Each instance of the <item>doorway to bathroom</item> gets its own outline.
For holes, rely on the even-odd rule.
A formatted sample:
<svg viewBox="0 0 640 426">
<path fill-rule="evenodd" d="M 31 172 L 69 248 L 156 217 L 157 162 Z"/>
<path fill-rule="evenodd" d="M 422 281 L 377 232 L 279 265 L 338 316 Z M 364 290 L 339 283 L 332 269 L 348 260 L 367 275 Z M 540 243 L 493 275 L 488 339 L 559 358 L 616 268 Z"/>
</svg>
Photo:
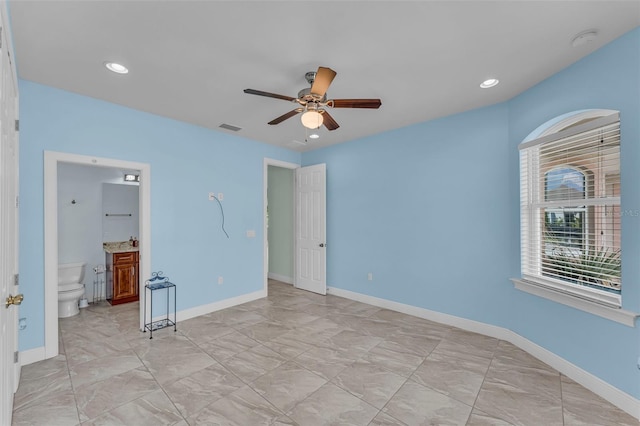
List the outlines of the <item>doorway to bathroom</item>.
<svg viewBox="0 0 640 426">
<path fill-rule="evenodd" d="M 45 349 L 44 359 L 58 355 L 58 264 L 73 260 L 81 260 L 86 263 L 85 276 L 85 292 L 88 298 L 103 298 L 106 290 L 106 281 L 102 288 L 94 287 L 94 267 L 105 263 L 104 253 L 101 249 L 102 242 L 122 238 L 121 232 L 136 232 L 139 243 L 139 270 L 140 282 L 144 283 L 144 277 L 151 276 L 150 263 L 150 164 L 54 152 L 45 152 L 44 182 L 45 202 L 44 208 L 45 216 Z M 91 196 L 87 187 L 77 193 L 85 196 L 74 196 L 66 185 L 59 186 L 61 177 L 66 181 L 76 176 L 87 183 L 101 181 L 108 185 L 114 184 L 116 180 L 123 184 L 124 174 L 139 175 L 139 186 L 137 186 L 138 205 L 129 212 L 111 212 L 122 216 L 112 217 L 104 216 L 110 212 L 103 212 L 102 197 L 95 194 Z M 140 290 L 139 328 L 143 329 L 144 292 Z M 71 230 L 85 234 L 81 239 L 60 234 Z M 90 245 L 78 252 L 79 248 L 69 246 L 74 244 L 79 245 Z M 113 196 L 114 187 L 107 187 L 106 191 Z M 67 221 L 74 221 L 76 225 L 69 227 Z M 107 224 L 103 224 L 103 217 L 109 219 Z M 86 259 L 75 259 L 79 256 L 90 257 Z M 123 223 L 113 223 L 114 219 Z M 80 227 L 77 220 L 83 221 Z M 90 180 L 85 177 L 93 176 Z M 102 188 L 95 190 L 102 192 Z M 94 291 L 101 293 L 94 295 Z M 91 213 L 94 217 L 88 218 Z"/>
<path fill-rule="evenodd" d="M 107 292 L 104 243 L 128 246 L 128 241 L 139 238 L 139 182 L 135 180 L 135 176 L 139 176 L 139 171 L 135 170 L 107 167 L 100 167 L 60 162 L 58 166 L 58 262 L 62 271 L 78 270 L 76 274 L 67 273 L 69 291 L 59 298 L 58 318 L 72 316 L 78 313 L 77 307 L 88 307 L 89 303 L 96 303 L 109 299 L 112 292 Z M 132 252 L 139 250 L 131 245 Z M 78 269 L 69 267 L 78 264 Z M 73 282 L 80 277 L 80 283 Z M 126 176 L 134 176 L 129 181 Z"/>
</svg>

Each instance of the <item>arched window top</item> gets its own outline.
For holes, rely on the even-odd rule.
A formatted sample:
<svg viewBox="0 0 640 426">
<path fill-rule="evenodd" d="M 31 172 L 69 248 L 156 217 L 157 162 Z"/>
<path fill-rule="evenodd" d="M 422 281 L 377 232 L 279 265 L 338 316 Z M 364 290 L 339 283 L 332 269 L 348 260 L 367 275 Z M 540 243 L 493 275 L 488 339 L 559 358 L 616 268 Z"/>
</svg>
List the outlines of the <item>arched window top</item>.
<svg viewBox="0 0 640 426">
<path fill-rule="evenodd" d="M 584 173 L 576 168 L 565 166 L 560 166 L 546 172 L 544 181 L 545 185 L 544 191 L 545 195 L 545 201 L 573 200 L 586 199 L 586 177 Z"/>
<path fill-rule="evenodd" d="M 559 132 L 570 127 L 584 123 L 591 120 L 617 113 L 619 111 L 606 109 L 591 109 L 587 110 L 579 110 L 563 114 L 545 122 L 529 134 L 523 141 L 523 143 Z"/>
</svg>

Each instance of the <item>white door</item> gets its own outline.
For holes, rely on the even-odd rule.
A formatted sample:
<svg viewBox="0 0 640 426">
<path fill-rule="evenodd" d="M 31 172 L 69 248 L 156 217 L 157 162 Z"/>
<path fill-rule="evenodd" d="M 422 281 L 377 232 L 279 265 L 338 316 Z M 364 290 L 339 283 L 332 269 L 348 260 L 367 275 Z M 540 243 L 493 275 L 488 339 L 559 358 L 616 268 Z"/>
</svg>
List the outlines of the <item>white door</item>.
<svg viewBox="0 0 640 426">
<path fill-rule="evenodd" d="M 17 109 L 17 85 L 9 52 L 10 44 L 5 30 L 7 21 L 6 9 L 2 9 L 2 27 L 0 31 L 0 199 L 0 369 L 0 424 L 11 424 L 13 399 L 13 394 L 17 389 L 20 373 L 20 364 L 17 360 L 17 325 L 18 309 L 17 305 L 22 301 L 18 292 L 16 276 L 18 269 L 18 205 L 17 201 L 18 187 L 18 141 L 16 127 Z"/>
<path fill-rule="evenodd" d="M 326 164 L 313 165 L 296 169 L 296 268 L 295 287 L 321 294 L 326 294 L 326 242 L 325 238 L 326 226 Z"/>
</svg>

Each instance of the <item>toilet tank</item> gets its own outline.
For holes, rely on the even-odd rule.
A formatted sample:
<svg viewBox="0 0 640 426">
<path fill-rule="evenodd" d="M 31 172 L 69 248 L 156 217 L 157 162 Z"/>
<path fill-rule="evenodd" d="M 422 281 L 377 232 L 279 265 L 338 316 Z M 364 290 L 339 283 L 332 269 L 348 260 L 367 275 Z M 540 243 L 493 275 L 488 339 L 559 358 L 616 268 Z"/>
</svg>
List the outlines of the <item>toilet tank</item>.
<svg viewBox="0 0 640 426">
<path fill-rule="evenodd" d="M 82 262 L 75 263 L 59 264 L 58 271 L 58 285 L 72 284 L 77 283 L 83 283 L 86 263 Z"/>
</svg>

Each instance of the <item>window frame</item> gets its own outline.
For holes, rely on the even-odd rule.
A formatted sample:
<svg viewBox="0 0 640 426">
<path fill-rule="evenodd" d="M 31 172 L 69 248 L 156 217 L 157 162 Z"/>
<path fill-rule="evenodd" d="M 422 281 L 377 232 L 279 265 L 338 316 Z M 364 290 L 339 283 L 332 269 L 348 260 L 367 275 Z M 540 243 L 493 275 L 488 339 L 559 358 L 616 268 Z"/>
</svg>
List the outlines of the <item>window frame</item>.
<svg viewBox="0 0 640 426">
<path fill-rule="evenodd" d="M 637 314 L 622 309 L 622 297 L 621 292 L 615 293 L 548 277 L 544 277 L 540 274 L 533 275 L 525 274 L 524 262 L 530 258 L 522 251 L 526 244 L 535 244 L 535 238 L 542 240 L 542 236 L 536 236 L 532 229 L 537 229 L 533 223 L 533 215 L 530 208 L 528 212 L 521 211 L 520 225 L 522 242 L 521 255 L 521 277 L 511 279 L 517 289 L 592 313 L 634 327 Z M 521 150 L 577 135 L 592 130 L 616 123 L 620 120 L 618 111 L 603 110 L 593 111 L 594 110 L 576 114 L 553 125 L 538 137 L 524 142 L 518 146 Z M 585 181 L 589 179 L 588 172 L 571 165 L 567 165 L 562 167 L 574 169 L 584 175 Z M 537 164 L 536 174 L 546 174 L 554 168 L 545 171 Z M 523 178 L 521 174 L 520 189 L 523 190 Z M 538 249 L 537 256 L 542 257 L 542 249 Z M 529 184 L 529 179 L 527 175 L 525 189 Z M 617 197 L 617 205 L 620 206 L 620 197 Z M 534 242 L 530 240 L 525 242 L 524 238 L 532 238 Z M 523 231 L 523 226 L 530 231 Z M 587 221 L 587 213 L 583 218 Z M 586 231 L 586 223 L 582 227 Z M 546 188 L 542 188 L 544 194 Z"/>
</svg>

